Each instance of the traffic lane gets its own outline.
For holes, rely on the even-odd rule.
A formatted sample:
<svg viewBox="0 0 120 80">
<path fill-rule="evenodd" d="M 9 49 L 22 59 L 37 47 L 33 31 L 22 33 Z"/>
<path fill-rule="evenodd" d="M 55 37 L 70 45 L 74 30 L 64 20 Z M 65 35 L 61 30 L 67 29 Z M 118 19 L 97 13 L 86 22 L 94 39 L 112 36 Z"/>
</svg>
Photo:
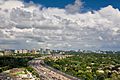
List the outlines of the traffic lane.
<svg viewBox="0 0 120 80">
<path fill-rule="evenodd" d="M 37 65 L 33 65 L 38 69 L 38 71 L 43 73 L 49 77 L 51 76 L 54 80 L 57 80 L 55 79 L 60 80 L 72 80 L 68 78 L 67 78 L 64 76 L 55 72 L 56 71 L 51 71 L 51 70 L 46 68 L 43 66 L 38 63 L 41 61 L 35 61 L 35 62 Z M 38 65 L 39 64 L 39 67 Z"/>
</svg>

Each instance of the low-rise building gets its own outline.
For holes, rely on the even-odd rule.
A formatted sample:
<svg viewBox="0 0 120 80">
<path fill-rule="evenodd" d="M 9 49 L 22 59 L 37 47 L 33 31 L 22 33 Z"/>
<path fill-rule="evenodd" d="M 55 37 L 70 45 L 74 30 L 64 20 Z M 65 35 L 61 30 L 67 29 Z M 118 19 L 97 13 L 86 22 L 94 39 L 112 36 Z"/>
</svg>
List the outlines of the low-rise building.
<svg viewBox="0 0 120 80">
<path fill-rule="evenodd" d="M 14 50 L 14 53 L 18 53 L 18 50 Z"/>
<path fill-rule="evenodd" d="M 14 50 L 14 53 L 20 53 L 18 54 L 24 53 L 22 54 L 27 53 L 28 53 L 28 50 L 26 49 L 21 49 L 19 50 Z"/>
<path fill-rule="evenodd" d="M 22 52 L 23 53 L 28 53 L 28 50 L 27 49 L 23 49 Z"/>
<path fill-rule="evenodd" d="M 0 55 L 1 56 L 5 55 L 4 54 L 1 50 Z"/>
<path fill-rule="evenodd" d="M 18 53 L 22 53 L 22 50 L 18 50 Z"/>
<path fill-rule="evenodd" d="M 62 51 L 58 54 L 64 54 L 66 53 Z"/>
<path fill-rule="evenodd" d="M 34 49 L 32 50 L 31 51 L 32 54 L 36 54 L 36 50 Z"/>
<path fill-rule="evenodd" d="M 12 55 L 14 52 L 11 50 L 4 50 L 4 53 L 2 54 L 7 55 Z"/>
</svg>

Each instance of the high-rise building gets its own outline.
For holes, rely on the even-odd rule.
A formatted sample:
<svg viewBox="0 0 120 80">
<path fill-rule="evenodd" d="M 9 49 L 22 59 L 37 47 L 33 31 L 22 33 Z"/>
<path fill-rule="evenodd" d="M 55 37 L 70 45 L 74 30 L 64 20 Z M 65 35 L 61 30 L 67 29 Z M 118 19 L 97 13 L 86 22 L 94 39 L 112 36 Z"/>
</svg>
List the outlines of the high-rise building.
<svg viewBox="0 0 120 80">
<path fill-rule="evenodd" d="M 50 49 L 46 49 L 45 53 L 46 51 L 46 54 L 51 54 Z"/>
<path fill-rule="evenodd" d="M 42 48 L 40 48 L 39 51 L 40 54 L 44 54 L 44 49 Z"/>
</svg>

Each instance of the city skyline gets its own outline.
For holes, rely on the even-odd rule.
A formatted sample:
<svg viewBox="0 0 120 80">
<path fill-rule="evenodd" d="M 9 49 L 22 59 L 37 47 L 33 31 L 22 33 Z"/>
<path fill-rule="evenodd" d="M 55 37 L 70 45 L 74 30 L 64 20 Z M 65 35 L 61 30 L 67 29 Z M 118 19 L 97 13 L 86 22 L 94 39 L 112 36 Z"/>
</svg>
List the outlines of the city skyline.
<svg viewBox="0 0 120 80">
<path fill-rule="evenodd" d="M 101 2 L 100 5 L 97 2 L 92 2 L 97 4 L 94 5 L 90 3 L 93 1 L 90 2 L 86 0 L 71 0 L 67 2 L 63 1 L 62 1 L 58 3 L 63 3 L 60 7 L 57 2 L 54 2 L 54 4 L 52 4 L 48 1 L 49 2 L 34 0 L 1 0 L 0 3 L 0 49 L 33 49 L 33 48 L 37 49 L 41 48 L 58 49 L 67 50 L 71 49 L 76 50 L 80 49 L 87 50 L 120 50 L 120 22 L 119 24 L 120 18 L 120 4 L 118 0 L 109 2 L 105 1 L 105 3 Z"/>
</svg>

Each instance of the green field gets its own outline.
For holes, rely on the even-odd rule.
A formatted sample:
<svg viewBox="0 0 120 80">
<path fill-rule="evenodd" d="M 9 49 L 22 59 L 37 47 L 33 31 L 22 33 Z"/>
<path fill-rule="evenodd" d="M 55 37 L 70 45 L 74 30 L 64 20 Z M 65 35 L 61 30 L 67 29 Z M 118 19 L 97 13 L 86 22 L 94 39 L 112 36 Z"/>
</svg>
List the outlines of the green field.
<svg viewBox="0 0 120 80">
<path fill-rule="evenodd" d="M 83 80 L 120 80 L 120 54 L 104 54 L 88 53 L 90 54 L 85 53 L 81 53 L 79 54 L 75 54 L 74 56 L 62 59 L 54 60 L 50 58 L 46 58 L 45 61 L 45 63 L 52 67 L 53 67 L 58 70 L 59 70 L 68 74 L 79 78 Z"/>
</svg>

